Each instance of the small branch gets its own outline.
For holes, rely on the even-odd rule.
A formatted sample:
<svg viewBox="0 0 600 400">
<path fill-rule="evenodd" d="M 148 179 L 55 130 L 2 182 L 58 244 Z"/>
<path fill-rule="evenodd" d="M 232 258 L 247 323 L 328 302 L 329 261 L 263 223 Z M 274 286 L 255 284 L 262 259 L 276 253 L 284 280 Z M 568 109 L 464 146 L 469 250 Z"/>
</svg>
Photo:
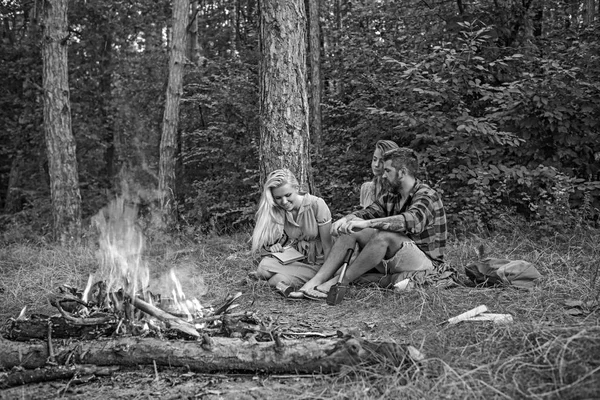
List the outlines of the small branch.
<svg viewBox="0 0 600 400">
<path fill-rule="evenodd" d="M 68 298 L 60 299 L 56 297 L 50 297 L 50 304 L 57 308 L 63 317 L 68 321 L 75 325 L 89 326 L 92 325 L 101 325 L 112 321 L 113 317 L 93 318 L 81 318 L 75 317 L 70 314 L 63 309 L 60 303 L 64 300 L 71 301 L 72 299 Z"/>
<path fill-rule="evenodd" d="M 50 319 L 49 319 L 47 323 L 48 333 L 47 332 L 48 352 L 48 358 L 47 362 L 50 364 L 57 365 L 56 360 L 52 343 L 52 323 Z"/>
<path fill-rule="evenodd" d="M 218 315 L 213 315 L 206 317 L 195 319 L 194 318 L 194 323 L 200 324 L 205 323 L 211 322 L 222 319 L 223 317 L 234 318 L 249 317 L 253 315 L 253 313 L 251 312 L 239 312 L 241 313 L 237 313 Z"/>
<path fill-rule="evenodd" d="M 133 297 L 132 302 L 133 306 L 140 310 L 165 323 L 169 327 L 194 337 L 199 338 L 200 334 L 193 325 L 187 322 L 144 301 L 136 297 Z"/>
<path fill-rule="evenodd" d="M 221 314 L 227 311 L 229 307 L 235 300 L 239 298 L 243 294 L 240 292 L 236 292 L 236 293 L 232 295 L 228 295 L 223 305 L 218 308 L 214 311 L 214 314 L 217 315 Z"/>
</svg>

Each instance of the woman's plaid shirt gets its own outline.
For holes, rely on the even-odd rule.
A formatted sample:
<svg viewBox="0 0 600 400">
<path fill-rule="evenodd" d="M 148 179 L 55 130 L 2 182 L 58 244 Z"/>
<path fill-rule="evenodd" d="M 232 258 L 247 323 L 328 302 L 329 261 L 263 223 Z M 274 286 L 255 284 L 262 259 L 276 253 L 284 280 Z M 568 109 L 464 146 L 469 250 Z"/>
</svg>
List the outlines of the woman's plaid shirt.
<svg viewBox="0 0 600 400">
<path fill-rule="evenodd" d="M 402 199 L 400 194 L 386 193 L 375 202 L 365 209 L 352 213 L 354 215 L 365 220 L 397 216 L 404 219 L 405 228 L 401 233 L 413 240 L 420 249 L 434 261 L 439 263 L 443 262 L 447 238 L 447 226 L 445 210 L 441 198 L 437 192 L 429 186 L 417 180 L 405 203 L 401 207 Z"/>
</svg>

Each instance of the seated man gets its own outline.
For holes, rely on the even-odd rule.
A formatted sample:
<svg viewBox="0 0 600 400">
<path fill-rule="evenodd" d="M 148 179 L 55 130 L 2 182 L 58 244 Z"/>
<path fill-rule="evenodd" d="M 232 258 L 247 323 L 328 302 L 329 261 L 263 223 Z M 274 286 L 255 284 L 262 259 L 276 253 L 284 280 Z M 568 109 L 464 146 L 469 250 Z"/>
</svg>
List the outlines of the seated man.
<svg viewBox="0 0 600 400">
<path fill-rule="evenodd" d="M 332 224 L 332 234 L 340 236 L 335 242 L 326 260 L 315 276 L 302 286 L 299 291 L 307 297 L 323 298 L 337 279 L 334 275 L 342 263 L 347 249 L 352 248 L 357 244 L 361 250 L 353 262 L 348 266 L 344 283 L 352 282 L 363 276 L 374 282 L 372 273 L 366 274 L 375 268 L 379 273 L 378 283 L 384 287 L 394 287 L 398 289 L 409 281 L 404 280 L 409 278 L 417 282 L 424 282 L 427 276 L 435 273 L 438 266 L 443 263 L 443 259 L 447 236 L 446 215 L 440 196 L 435 190 L 417 179 L 418 159 L 414 151 L 406 147 L 388 151 L 384 156 L 384 177 L 389 181 L 391 189 L 367 208 L 350 214 Z"/>
</svg>

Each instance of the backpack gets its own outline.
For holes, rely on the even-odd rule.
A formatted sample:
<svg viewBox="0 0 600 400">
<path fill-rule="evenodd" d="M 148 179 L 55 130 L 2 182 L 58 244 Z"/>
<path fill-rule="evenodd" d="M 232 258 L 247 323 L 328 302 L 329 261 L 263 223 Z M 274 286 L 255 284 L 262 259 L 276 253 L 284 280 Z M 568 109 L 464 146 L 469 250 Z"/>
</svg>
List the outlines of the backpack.
<svg viewBox="0 0 600 400">
<path fill-rule="evenodd" d="M 465 267 L 465 272 L 468 278 L 476 284 L 487 286 L 514 286 L 520 288 L 532 288 L 537 280 L 542 276 L 532 263 L 522 260 L 510 260 L 494 258 L 487 258 L 480 261 L 474 262 Z"/>
</svg>

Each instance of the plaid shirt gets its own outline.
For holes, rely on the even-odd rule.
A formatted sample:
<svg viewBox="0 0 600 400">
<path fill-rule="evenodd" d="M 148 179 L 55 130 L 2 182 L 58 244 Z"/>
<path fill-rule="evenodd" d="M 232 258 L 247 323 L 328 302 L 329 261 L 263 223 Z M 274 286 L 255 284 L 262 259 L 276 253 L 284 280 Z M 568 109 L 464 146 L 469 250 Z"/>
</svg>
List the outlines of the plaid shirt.
<svg viewBox="0 0 600 400">
<path fill-rule="evenodd" d="M 351 214 L 366 220 L 401 215 L 405 220 L 405 230 L 400 233 L 409 237 L 436 265 L 443 262 L 447 237 L 447 226 L 445 210 L 441 198 L 437 192 L 429 186 L 417 180 L 405 204 L 401 207 L 401 194 L 385 193 L 376 202 L 364 209 Z"/>
</svg>

